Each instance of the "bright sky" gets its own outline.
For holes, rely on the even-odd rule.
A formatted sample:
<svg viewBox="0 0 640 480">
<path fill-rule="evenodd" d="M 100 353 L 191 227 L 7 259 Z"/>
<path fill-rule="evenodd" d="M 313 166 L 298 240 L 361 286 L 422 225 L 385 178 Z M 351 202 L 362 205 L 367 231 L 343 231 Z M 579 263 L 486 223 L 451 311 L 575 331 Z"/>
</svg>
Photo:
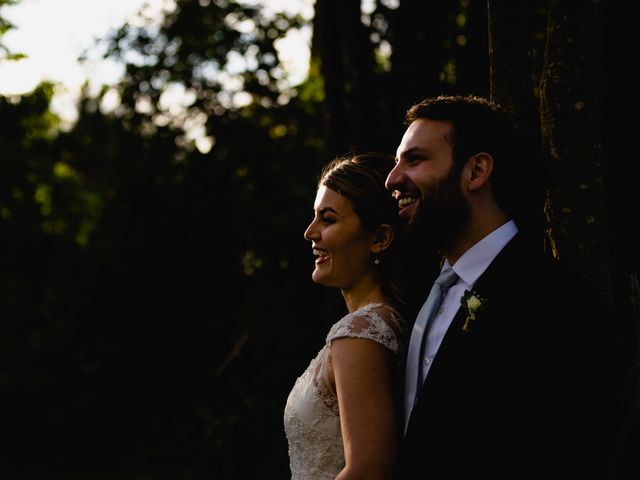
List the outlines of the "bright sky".
<svg viewBox="0 0 640 480">
<path fill-rule="evenodd" d="M 157 17 L 163 6 L 170 7 L 174 4 L 173 0 L 21 0 L 15 5 L 2 7 L 2 16 L 16 26 L 1 39 L 12 53 L 25 53 L 29 58 L 14 62 L 6 61 L 0 63 L 0 94 L 10 95 L 30 92 L 40 81 L 49 80 L 60 84 L 51 108 L 67 120 L 75 119 L 75 100 L 82 84 L 88 79 L 96 89 L 103 84 L 115 84 L 122 73 L 121 65 L 99 60 L 97 53 L 89 56 L 90 61 L 82 65 L 76 60 L 83 51 L 92 47 L 96 38 L 105 37 L 111 30 L 119 27 L 132 18 L 144 5 L 148 5 L 148 16 Z M 290 80 L 294 85 L 303 79 L 308 65 L 308 43 L 311 32 L 295 32 L 278 45 L 282 59 L 290 74 Z M 313 0 L 245 0 L 245 3 L 263 3 L 270 11 L 301 11 L 305 17 L 311 18 L 313 11 Z"/>
</svg>

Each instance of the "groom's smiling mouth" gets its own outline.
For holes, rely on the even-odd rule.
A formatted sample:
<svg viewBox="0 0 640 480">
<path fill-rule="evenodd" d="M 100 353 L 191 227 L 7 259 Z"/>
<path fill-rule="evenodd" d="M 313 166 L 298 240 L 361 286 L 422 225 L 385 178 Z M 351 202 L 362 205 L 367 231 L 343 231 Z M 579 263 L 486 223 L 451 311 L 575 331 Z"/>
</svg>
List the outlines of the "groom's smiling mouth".
<svg viewBox="0 0 640 480">
<path fill-rule="evenodd" d="M 412 215 L 413 208 L 409 208 L 418 202 L 419 196 L 414 194 L 408 193 L 402 193 L 397 190 L 393 192 L 393 196 L 396 200 L 398 205 L 399 210 L 399 214 L 401 218 L 411 217 Z"/>
<path fill-rule="evenodd" d="M 414 196 L 406 196 L 398 199 L 398 206 L 400 210 L 414 203 L 418 200 L 418 198 Z"/>
</svg>

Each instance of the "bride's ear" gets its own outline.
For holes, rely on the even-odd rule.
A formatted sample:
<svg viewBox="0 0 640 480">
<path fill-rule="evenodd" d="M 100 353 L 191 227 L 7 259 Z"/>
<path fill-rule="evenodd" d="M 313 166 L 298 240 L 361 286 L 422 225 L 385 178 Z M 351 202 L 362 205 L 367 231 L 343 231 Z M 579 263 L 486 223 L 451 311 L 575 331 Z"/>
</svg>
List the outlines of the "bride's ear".
<svg viewBox="0 0 640 480">
<path fill-rule="evenodd" d="M 394 238 L 395 234 L 393 228 L 387 224 L 383 224 L 378 227 L 374 241 L 371 246 L 371 253 L 378 254 L 386 250 L 391 244 Z"/>
</svg>

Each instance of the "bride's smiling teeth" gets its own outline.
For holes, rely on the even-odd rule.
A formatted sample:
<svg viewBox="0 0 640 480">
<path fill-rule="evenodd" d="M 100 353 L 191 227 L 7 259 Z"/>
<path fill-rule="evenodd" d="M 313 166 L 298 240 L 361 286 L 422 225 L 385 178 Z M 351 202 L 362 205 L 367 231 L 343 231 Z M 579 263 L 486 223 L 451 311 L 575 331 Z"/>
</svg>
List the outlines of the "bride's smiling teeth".
<svg viewBox="0 0 640 480">
<path fill-rule="evenodd" d="M 328 251 L 324 249 L 317 248 L 313 248 L 313 254 L 317 256 L 328 256 Z"/>
<path fill-rule="evenodd" d="M 414 203 L 418 200 L 418 198 L 414 196 L 404 196 L 406 197 L 399 198 L 398 201 L 398 205 L 400 209 L 402 209 Z"/>
</svg>

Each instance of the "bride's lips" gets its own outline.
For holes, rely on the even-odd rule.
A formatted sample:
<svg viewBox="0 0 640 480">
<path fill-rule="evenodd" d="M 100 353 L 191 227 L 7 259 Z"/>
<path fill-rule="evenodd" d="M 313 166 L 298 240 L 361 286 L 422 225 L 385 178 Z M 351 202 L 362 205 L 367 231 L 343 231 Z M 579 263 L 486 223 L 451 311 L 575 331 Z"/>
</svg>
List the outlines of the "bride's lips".
<svg viewBox="0 0 640 480">
<path fill-rule="evenodd" d="M 317 256 L 316 261 L 315 259 L 315 264 L 318 265 L 325 263 L 329 258 L 329 253 L 327 250 L 315 247 L 313 249 L 313 254 Z"/>
</svg>

